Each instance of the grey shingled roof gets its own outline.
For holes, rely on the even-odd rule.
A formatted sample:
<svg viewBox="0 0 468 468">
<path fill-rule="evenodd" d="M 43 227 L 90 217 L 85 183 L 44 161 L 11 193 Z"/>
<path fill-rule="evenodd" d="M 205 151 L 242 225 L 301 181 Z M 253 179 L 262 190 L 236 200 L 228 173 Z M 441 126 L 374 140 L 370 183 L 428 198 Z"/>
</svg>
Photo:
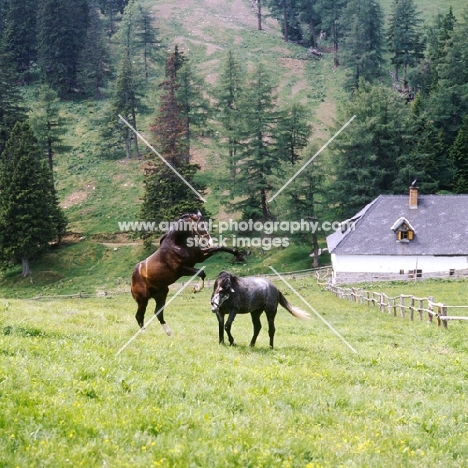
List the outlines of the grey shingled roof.
<svg viewBox="0 0 468 468">
<path fill-rule="evenodd" d="M 417 209 L 409 209 L 409 195 L 381 195 L 357 214 L 354 218 L 358 218 L 355 225 L 355 230 L 348 230 L 343 233 L 339 230 L 327 237 L 328 250 L 333 254 L 352 255 L 430 255 L 451 256 L 468 255 L 468 195 L 419 195 Z M 415 229 L 415 239 L 409 242 L 397 242 L 395 233 L 391 228 L 396 221 L 403 216 Z"/>
</svg>

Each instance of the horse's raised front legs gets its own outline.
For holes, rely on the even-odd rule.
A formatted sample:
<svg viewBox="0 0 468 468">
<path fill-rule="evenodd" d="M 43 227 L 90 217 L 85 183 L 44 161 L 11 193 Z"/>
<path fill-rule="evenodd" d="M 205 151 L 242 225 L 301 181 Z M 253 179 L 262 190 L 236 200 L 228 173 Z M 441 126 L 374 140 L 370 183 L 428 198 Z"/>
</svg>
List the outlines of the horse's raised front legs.
<svg viewBox="0 0 468 468">
<path fill-rule="evenodd" d="M 206 273 L 203 270 L 192 267 L 191 267 L 186 266 L 182 268 L 182 276 L 191 276 L 195 275 L 195 274 L 202 279 L 202 284 L 201 288 L 197 290 L 197 292 L 204 288 L 204 281 L 206 277 Z"/>
<path fill-rule="evenodd" d="M 212 247 L 204 249 L 203 250 L 203 259 L 205 260 L 209 258 L 215 254 L 219 252 L 224 252 L 232 254 L 238 261 L 245 261 L 245 256 L 240 252 L 236 249 L 234 249 L 226 247 Z"/>
</svg>

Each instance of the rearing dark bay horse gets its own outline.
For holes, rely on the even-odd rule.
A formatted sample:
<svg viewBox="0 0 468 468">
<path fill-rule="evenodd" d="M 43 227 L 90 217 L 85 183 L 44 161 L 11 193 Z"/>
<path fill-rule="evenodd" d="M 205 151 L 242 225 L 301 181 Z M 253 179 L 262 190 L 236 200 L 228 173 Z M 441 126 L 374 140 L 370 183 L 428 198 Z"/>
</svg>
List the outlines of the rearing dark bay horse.
<svg viewBox="0 0 468 468">
<path fill-rule="evenodd" d="M 179 220 L 172 224 L 171 228 L 160 238 L 160 245 L 157 251 L 143 261 L 137 264 L 132 274 L 131 287 L 132 294 L 139 307 L 135 317 L 140 327 L 144 329 L 144 317 L 149 300 L 153 298 L 156 302 L 155 314 L 161 309 L 158 315 L 158 319 L 167 335 L 171 336 L 172 332 L 164 320 L 164 307 L 169 289 L 169 285 L 174 283 L 183 276 L 192 276 L 196 274 L 204 281 L 206 275 L 203 271 L 199 271 L 194 265 L 202 262 L 218 252 L 227 252 L 242 260 L 242 256 L 237 250 L 226 247 L 213 247 L 213 243 L 202 215 L 199 211 L 197 214 L 185 214 Z"/>
</svg>

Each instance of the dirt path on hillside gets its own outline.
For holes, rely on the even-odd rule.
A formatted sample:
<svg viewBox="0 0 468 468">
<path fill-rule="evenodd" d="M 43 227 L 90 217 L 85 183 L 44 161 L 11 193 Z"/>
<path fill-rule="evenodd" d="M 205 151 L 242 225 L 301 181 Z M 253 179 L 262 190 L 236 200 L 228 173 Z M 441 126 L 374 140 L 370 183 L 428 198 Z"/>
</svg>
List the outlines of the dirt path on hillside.
<svg viewBox="0 0 468 468">
<path fill-rule="evenodd" d="M 212 40 L 209 33 L 210 30 L 215 31 L 226 29 L 258 28 L 258 22 L 256 13 L 248 0 L 178 0 L 159 3 L 153 7 L 154 17 L 161 23 L 168 22 L 175 20 L 183 24 L 184 28 L 188 35 L 184 38 L 193 41 L 199 41 L 208 45 Z M 263 30 L 267 33 L 272 33 L 273 31 L 270 25 L 271 20 L 262 21 Z M 220 47 L 215 44 L 210 44 L 214 48 Z"/>
</svg>

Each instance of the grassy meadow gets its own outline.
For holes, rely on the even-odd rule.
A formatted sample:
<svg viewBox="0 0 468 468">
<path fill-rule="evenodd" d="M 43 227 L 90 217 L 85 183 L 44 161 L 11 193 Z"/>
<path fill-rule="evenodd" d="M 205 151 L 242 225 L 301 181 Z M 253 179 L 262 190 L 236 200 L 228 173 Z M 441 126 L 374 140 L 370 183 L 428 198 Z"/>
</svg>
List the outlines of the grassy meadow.
<svg viewBox="0 0 468 468">
<path fill-rule="evenodd" d="M 209 307 L 210 287 L 194 295 L 190 286 L 167 308 L 166 318 L 175 335 L 167 338 L 156 320 L 117 356 L 117 352 L 138 331 L 129 283 L 133 266 L 149 254 L 140 243 L 118 231 L 118 222 L 138 220 L 145 160 L 128 160 L 107 150 L 100 128 L 108 118 L 106 100 L 63 102 L 62 117 L 68 122 L 64 142 L 68 150 L 55 158 L 55 177 L 61 202 L 70 221 L 70 234 L 63 245 L 31 263 L 32 278 L 20 278 L 19 267 L 0 273 L 0 467 L 252 467 L 466 467 L 468 458 L 468 382 L 466 323 L 450 322 L 447 331 L 433 324 L 392 317 L 373 308 L 341 300 L 317 286 L 313 278 L 290 280 L 299 293 L 358 351 L 355 355 L 314 313 L 310 322 L 298 322 L 280 307 L 276 322 L 275 350 L 269 350 L 266 322 L 254 349 L 248 347 L 252 331 L 250 316 L 239 316 L 232 327 L 237 347 L 218 346 L 217 322 Z M 196 72 L 204 78 L 207 92 L 213 87 L 229 47 L 249 69 L 258 59 L 266 62 L 278 87 L 279 102 L 302 101 L 310 108 L 314 142 L 327 141 L 340 99 L 343 70 L 334 71 L 331 55 L 321 60 L 298 60 L 303 48 L 283 42 L 277 21 L 265 19 L 265 31 L 259 32 L 248 0 L 169 0 L 154 3 L 148 0 L 163 34 L 192 58 Z M 265 274 L 270 264 L 281 272 L 310 268 L 310 245 L 293 243 L 288 248 L 262 252 L 255 249 L 245 264 L 234 264 L 230 255 L 220 255 L 206 262 L 206 272 L 212 280 L 222 268 L 240 275 Z M 216 141 L 203 136 L 194 142 L 193 157 L 202 167 L 199 176 L 209 187 L 206 208 L 217 220 L 228 217 L 219 202 L 226 183 L 223 157 Z M 431 295 L 450 305 L 468 305 L 467 281 L 427 281 L 367 285 L 367 289 L 397 294 Z M 146 135 L 157 107 L 158 77 L 154 77 L 144 101 L 148 109 L 138 116 L 142 133 Z M 426 19 L 450 6 L 443 1 L 418 1 Z M 277 284 L 293 305 L 308 309 L 283 283 Z M 96 296 L 89 299 L 47 298 L 81 293 Z M 458 17 L 463 1 L 451 2 Z M 329 255 L 323 255 L 320 262 L 329 264 Z M 392 1 L 382 0 L 386 12 Z M 145 318 L 152 317 L 152 303 Z"/>
<path fill-rule="evenodd" d="M 466 398 L 468 390 L 466 323 L 451 323 L 446 331 L 430 323 L 397 318 L 364 306 L 343 301 L 317 287 L 313 279 L 295 279 L 292 284 L 357 351 L 355 355 L 314 314 L 310 322 L 297 321 L 282 309 L 278 309 L 275 349 L 270 351 L 265 323 L 255 349 L 248 348 L 252 330 L 249 316 L 238 316 L 232 328 L 237 347 L 217 345 L 217 322 L 209 307 L 210 289 L 194 294 L 187 288 L 169 306 L 165 316 L 175 335 L 167 338 L 156 319 L 117 356 L 117 351 L 136 333 L 135 306 L 128 294 L 104 298 L 49 301 L 0 299 L 0 467 L 78 466 L 245 467 L 427 466 L 464 467 L 468 458 Z M 282 282 L 279 286 L 294 305 L 307 308 Z M 444 289 L 445 282 L 426 282 L 427 289 Z M 466 282 L 457 282 L 459 289 L 466 289 Z"/>
</svg>

